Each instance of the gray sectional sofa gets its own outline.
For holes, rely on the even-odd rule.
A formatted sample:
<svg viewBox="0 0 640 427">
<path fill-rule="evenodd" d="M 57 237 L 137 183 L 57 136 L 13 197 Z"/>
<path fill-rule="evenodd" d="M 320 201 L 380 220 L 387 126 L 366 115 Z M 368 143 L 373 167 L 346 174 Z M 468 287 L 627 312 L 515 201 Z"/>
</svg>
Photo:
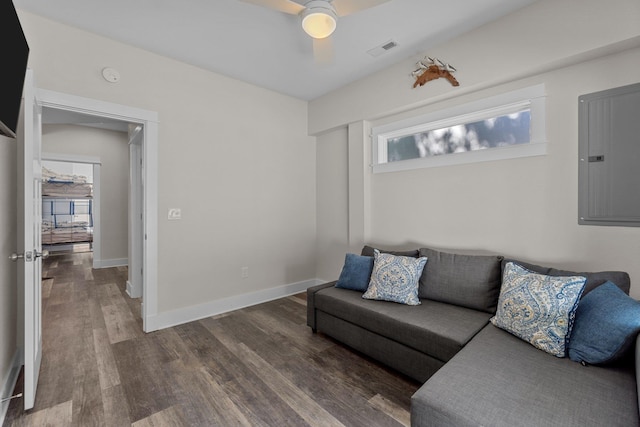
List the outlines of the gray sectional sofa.
<svg viewBox="0 0 640 427">
<path fill-rule="evenodd" d="M 362 292 L 334 287 L 336 281 L 310 288 L 307 292 L 307 322 L 314 332 L 322 332 L 424 384 L 412 397 L 411 426 L 640 426 L 639 408 L 640 342 L 635 344 L 635 356 L 608 366 L 584 366 L 567 358 L 560 358 L 544 352 L 489 322 L 495 313 L 500 291 L 502 270 L 507 261 L 500 256 L 454 254 L 423 248 L 418 251 L 395 252 L 404 256 L 428 256 L 428 262 L 420 280 L 419 294 L 421 305 L 415 306 L 363 299 Z M 602 272 L 598 273 L 577 273 L 587 278 L 583 297 L 608 279 L 628 294 L 630 286 L 629 275 L 623 272 Z M 518 262 L 529 270 L 552 276 L 569 276 L 575 273 Z M 373 248 L 365 246 L 361 255 L 373 256 Z"/>
</svg>

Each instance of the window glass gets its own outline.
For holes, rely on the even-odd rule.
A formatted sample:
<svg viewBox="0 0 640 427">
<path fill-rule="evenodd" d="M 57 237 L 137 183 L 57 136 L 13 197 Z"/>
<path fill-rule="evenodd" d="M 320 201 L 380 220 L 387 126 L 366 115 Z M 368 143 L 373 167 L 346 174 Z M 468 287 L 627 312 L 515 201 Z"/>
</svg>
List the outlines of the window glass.
<svg viewBox="0 0 640 427">
<path fill-rule="evenodd" d="M 418 158 L 472 151 L 525 143 L 530 142 L 530 109 L 513 113 L 462 124 L 430 130 L 393 138 L 387 139 L 387 161 L 392 162 Z"/>
</svg>

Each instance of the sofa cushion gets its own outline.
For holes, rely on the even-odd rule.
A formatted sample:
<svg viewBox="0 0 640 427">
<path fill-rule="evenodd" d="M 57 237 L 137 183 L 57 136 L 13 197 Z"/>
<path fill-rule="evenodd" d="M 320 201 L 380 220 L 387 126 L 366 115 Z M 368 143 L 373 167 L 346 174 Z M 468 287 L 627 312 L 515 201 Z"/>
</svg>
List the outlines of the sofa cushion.
<svg viewBox="0 0 640 427">
<path fill-rule="evenodd" d="M 473 336 L 487 324 L 491 314 L 435 301 L 425 300 L 418 306 L 409 306 L 380 301 L 362 299 L 359 292 L 331 287 L 317 291 L 314 297 L 316 309 L 322 311 L 398 342 L 442 361 L 447 361 L 465 345 Z"/>
<path fill-rule="evenodd" d="M 585 286 L 582 297 L 586 296 L 589 292 L 609 280 L 614 283 L 627 294 L 629 294 L 630 288 L 630 278 L 628 273 L 619 271 L 585 272 L 574 272 L 565 270 L 561 270 L 549 267 L 545 267 L 512 259 L 503 259 L 502 264 L 503 271 L 508 262 L 514 262 L 522 266 L 531 271 L 542 274 L 553 276 L 582 276 L 586 278 Z"/>
<path fill-rule="evenodd" d="M 566 358 L 557 358 L 536 349 L 512 335 L 489 324 L 479 333 L 454 357 L 428 380 L 412 397 L 411 412 L 412 425 L 446 427 L 483 426 L 506 427 L 529 426 L 638 426 L 638 405 L 636 395 L 636 383 L 633 367 L 585 367 Z"/>
<path fill-rule="evenodd" d="M 400 256 L 405 256 L 409 257 L 418 258 L 419 256 L 419 250 L 413 250 L 399 251 L 389 250 L 371 247 L 372 246 L 365 245 L 362 250 L 361 253 L 362 256 L 367 256 L 374 257 L 374 252 L 376 248 L 382 253 L 386 253 L 395 255 Z"/>
<path fill-rule="evenodd" d="M 371 257 L 361 256 L 351 253 L 347 253 L 345 257 L 345 262 L 339 278 L 335 287 L 355 290 L 365 292 L 368 287 L 374 263 L 374 259 Z"/>
<path fill-rule="evenodd" d="M 447 253 L 428 248 L 420 248 L 419 253 L 429 259 L 428 263 L 420 280 L 419 297 L 437 301 L 446 302 L 491 313 L 495 313 L 501 282 L 501 256 L 466 255 Z"/>
<path fill-rule="evenodd" d="M 428 258 L 421 257 L 419 258 L 408 257 L 382 253 L 376 249 L 374 252 L 374 264 L 369 285 L 362 298 L 376 300 L 388 301 L 410 305 L 419 305 L 420 301 L 418 297 L 418 282 Z"/>
<path fill-rule="evenodd" d="M 491 320 L 493 324 L 515 335 L 542 350 L 558 357 L 566 357 L 566 345 L 572 329 L 575 314 L 580 296 L 584 288 L 585 278 L 580 276 L 557 277 L 534 273 L 514 263 L 507 263 L 503 275 L 503 281 L 496 314 Z"/>
<path fill-rule="evenodd" d="M 577 310 L 574 328 L 569 341 L 568 350 L 569 357 L 575 361 L 593 364 L 601 364 L 610 363 L 622 358 L 635 343 L 637 335 L 640 331 L 640 302 L 633 300 L 614 284 L 608 281 L 596 288 L 591 293 L 581 300 Z"/>
</svg>

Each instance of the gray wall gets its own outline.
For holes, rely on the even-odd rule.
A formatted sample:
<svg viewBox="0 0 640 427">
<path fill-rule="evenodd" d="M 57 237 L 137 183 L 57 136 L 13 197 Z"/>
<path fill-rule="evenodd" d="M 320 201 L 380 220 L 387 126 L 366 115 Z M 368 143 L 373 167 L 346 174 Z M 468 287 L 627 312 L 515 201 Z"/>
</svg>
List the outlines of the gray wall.
<svg viewBox="0 0 640 427">
<path fill-rule="evenodd" d="M 17 240 L 16 227 L 17 221 L 15 208 L 17 197 L 16 190 L 17 186 L 16 169 L 16 140 L 0 136 L 0 207 L 0 267 L 0 381 L 6 381 L 8 374 L 12 369 L 11 363 L 17 348 L 17 316 L 17 263 L 13 263 L 8 259 L 9 255 L 17 250 Z M 0 382 L 0 388 L 5 385 Z"/>
</svg>

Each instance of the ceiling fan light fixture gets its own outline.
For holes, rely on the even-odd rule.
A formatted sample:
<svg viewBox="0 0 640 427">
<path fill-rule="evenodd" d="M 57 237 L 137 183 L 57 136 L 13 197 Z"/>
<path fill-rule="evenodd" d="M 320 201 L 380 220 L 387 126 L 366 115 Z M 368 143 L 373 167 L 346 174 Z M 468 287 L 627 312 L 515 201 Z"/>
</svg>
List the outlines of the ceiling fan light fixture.
<svg viewBox="0 0 640 427">
<path fill-rule="evenodd" d="M 337 15 L 330 3 L 322 0 L 314 0 L 307 3 L 306 8 L 301 12 L 302 22 L 302 26 L 305 32 L 310 36 L 317 39 L 325 38 L 329 36 L 335 31 L 337 24 Z"/>
</svg>

